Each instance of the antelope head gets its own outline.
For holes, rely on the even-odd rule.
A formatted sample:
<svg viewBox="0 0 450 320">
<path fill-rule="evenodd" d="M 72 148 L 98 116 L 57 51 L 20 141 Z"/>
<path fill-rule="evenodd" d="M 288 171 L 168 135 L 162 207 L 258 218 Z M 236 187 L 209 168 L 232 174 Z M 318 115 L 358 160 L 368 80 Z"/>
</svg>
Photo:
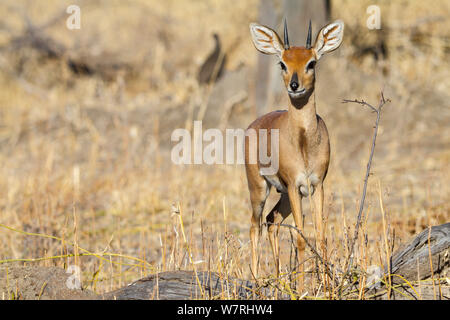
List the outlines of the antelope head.
<svg viewBox="0 0 450 320">
<path fill-rule="evenodd" d="M 338 48 L 342 41 L 344 28 L 344 24 L 340 19 L 327 25 L 320 30 L 316 38 L 314 45 L 311 46 L 311 23 L 310 21 L 307 39 L 305 47 L 291 47 L 289 43 L 287 23 L 285 19 L 284 30 L 284 45 L 275 31 L 267 27 L 254 23 L 250 24 L 250 30 L 253 42 L 257 50 L 265 54 L 276 55 L 279 59 L 279 63 L 286 88 L 291 99 L 297 99 L 310 96 L 314 89 L 315 79 L 315 66 L 317 61 L 321 58 L 324 53 L 332 52 Z"/>
</svg>

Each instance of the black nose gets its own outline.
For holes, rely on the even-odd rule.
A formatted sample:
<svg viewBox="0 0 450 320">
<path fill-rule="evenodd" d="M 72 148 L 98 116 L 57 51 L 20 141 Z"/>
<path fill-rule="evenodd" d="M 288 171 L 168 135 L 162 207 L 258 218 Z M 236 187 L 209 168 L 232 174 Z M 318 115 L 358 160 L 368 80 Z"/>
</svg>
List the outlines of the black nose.
<svg viewBox="0 0 450 320">
<path fill-rule="evenodd" d="M 293 81 L 293 82 L 290 83 L 290 86 L 293 91 L 296 91 L 297 90 L 299 86 L 298 83 Z"/>
<path fill-rule="evenodd" d="M 295 92 L 298 88 L 299 87 L 298 80 L 298 76 L 297 72 L 294 72 L 291 79 L 290 84 L 291 89 Z"/>
</svg>

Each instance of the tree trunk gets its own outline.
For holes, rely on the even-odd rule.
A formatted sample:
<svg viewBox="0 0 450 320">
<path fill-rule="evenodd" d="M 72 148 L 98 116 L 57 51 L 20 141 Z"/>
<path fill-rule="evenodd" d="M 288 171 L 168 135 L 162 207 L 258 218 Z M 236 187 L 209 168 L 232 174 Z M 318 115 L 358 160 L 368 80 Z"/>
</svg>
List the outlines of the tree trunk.
<svg viewBox="0 0 450 320">
<path fill-rule="evenodd" d="M 367 296 L 372 296 L 373 299 L 422 299 L 426 300 L 437 299 L 450 299 L 450 287 L 447 279 L 450 274 L 450 223 L 446 223 L 438 226 L 434 226 L 423 231 L 410 242 L 403 246 L 392 255 L 390 259 L 391 271 L 385 270 L 383 278 L 387 279 L 391 275 L 391 282 L 394 289 L 389 290 L 390 297 L 384 285 L 379 290 L 373 289 L 368 291 Z"/>
<path fill-rule="evenodd" d="M 172 272 L 164 272 L 146 277 L 138 280 L 129 285 L 103 295 L 103 299 L 111 300 L 147 300 L 151 299 L 166 300 L 218 299 L 269 299 L 273 298 L 275 289 L 265 288 L 259 288 L 253 281 L 229 278 L 225 276 L 221 276 L 217 273 L 213 272 L 201 271 L 196 273 L 192 271 L 176 271 Z M 288 299 L 287 295 L 278 292 L 278 299 Z"/>
</svg>

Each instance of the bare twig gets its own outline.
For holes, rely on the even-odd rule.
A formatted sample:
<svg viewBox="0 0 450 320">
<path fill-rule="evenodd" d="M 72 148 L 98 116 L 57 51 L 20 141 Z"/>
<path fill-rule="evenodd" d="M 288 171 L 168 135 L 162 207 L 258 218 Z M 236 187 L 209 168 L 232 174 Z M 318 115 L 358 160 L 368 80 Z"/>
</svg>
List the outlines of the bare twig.
<svg viewBox="0 0 450 320">
<path fill-rule="evenodd" d="M 346 273 L 343 278 L 341 284 L 339 288 L 340 294 L 344 281 L 345 277 L 349 275 L 352 267 L 353 261 L 353 256 L 354 246 L 357 239 L 362 217 L 367 188 L 368 180 L 370 173 L 372 161 L 375 149 L 376 140 L 377 136 L 379 123 L 381 116 L 382 107 L 388 102 L 390 102 L 390 99 L 385 99 L 382 90 L 379 104 L 377 108 L 368 103 L 363 100 L 352 100 L 344 99 L 342 103 L 356 103 L 370 108 L 370 109 L 377 114 L 374 130 L 371 149 L 364 181 L 363 191 L 361 199 L 360 204 L 354 235 L 352 240 L 350 246 L 349 254 L 345 264 Z"/>
</svg>

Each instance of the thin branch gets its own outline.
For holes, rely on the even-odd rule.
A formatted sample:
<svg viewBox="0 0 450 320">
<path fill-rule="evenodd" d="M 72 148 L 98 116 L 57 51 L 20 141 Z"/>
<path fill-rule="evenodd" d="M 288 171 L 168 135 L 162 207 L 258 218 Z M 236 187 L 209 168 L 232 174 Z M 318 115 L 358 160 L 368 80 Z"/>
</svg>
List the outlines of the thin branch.
<svg viewBox="0 0 450 320">
<path fill-rule="evenodd" d="M 281 227 L 286 227 L 294 230 L 298 232 L 301 237 L 302 237 L 306 244 L 325 267 L 327 272 L 331 279 L 333 274 L 331 271 L 330 268 L 336 268 L 339 272 L 343 273 L 344 272 L 338 269 L 333 265 L 329 263 L 325 262 L 325 261 L 321 256 L 313 245 L 309 242 L 300 229 L 294 226 L 288 224 L 273 224 Z M 274 223 L 267 223 L 269 222 L 262 224 L 265 225 L 272 224 Z"/>
<path fill-rule="evenodd" d="M 370 109 L 377 114 L 374 130 L 371 149 L 364 180 L 364 185 L 358 214 L 357 221 L 355 229 L 354 236 L 351 242 L 350 247 L 348 258 L 346 260 L 346 273 L 343 278 L 339 290 L 341 295 L 342 284 L 343 285 L 345 277 L 349 275 L 353 264 L 353 256 L 354 246 L 358 236 L 364 205 L 367 189 L 368 179 L 369 179 L 372 162 L 373 157 L 375 149 L 377 135 L 378 131 L 379 123 L 381 116 L 382 107 L 391 100 L 385 98 L 382 90 L 379 104 L 377 108 L 368 103 L 363 100 L 358 100 L 356 99 L 352 100 L 344 99 L 342 103 L 356 103 L 370 108 Z"/>
</svg>

